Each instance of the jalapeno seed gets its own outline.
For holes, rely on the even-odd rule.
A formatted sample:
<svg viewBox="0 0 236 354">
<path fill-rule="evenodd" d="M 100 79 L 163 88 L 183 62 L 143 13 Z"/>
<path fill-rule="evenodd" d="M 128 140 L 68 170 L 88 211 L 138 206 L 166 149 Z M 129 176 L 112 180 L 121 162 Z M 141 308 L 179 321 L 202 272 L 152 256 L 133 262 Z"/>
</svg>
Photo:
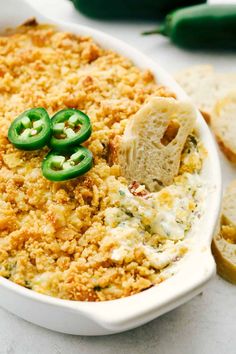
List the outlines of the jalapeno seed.
<svg viewBox="0 0 236 354">
<path fill-rule="evenodd" d="M 64 150 L 68 148 L 77 146 L 89 138 L 91 134 L 92 130 L 91 123 L 89 117 L 84 113 L 78 110 L 74 109 L 65 109 L 56 113 L 52 118 L 52 123 L 53 133 L 50 141 L 50 145 L 53 149 L 60 150 Z"/>
<path fill-rule="evenodd" d="M 66 133 L 67 138 L 73 138 L 76 134 L 74 130 L 70 128 L 66 128 L 65 130 L 64 128 L 65 135 Z"/>
<path fill-rule="evenodd" d="M 57 169 L 61 169 L 66 159 L 64 156 L 55 156 L 52 158 L 52 162 L 51 163 L 53 168 Z"/>
<path fill-rule="evenodd" d="M 63 134 L 64 132 L 65 124 L 63 123 L 58 123 L 54 125 L 53 126 L 53 133 L 56 135 Z"/>
<path fill-rule="evenodd" d="M 42 127 L 43 127 L 43 123 L 42 120 L 38 120 L 34 122 L 33 123 L 33 129 L 36 130 L 37 130 L 37 132 L 41 131 Z"/>
<path fill-rule="evenodd" d="M 28 118 L 30 117 L 24 116 L 21 120 L 21 122 L 24 128 L 31 128 L 32 124 L 30 119 Z"/>
<path fill-rule="evenodd" d="M 68 120 L 68 125 L 72 127 L 74 127 L 78 125 L 80 123 L 79 118 L 77 114 L 73 114 Z"/>
<path fill-rule="evenodd" d="M 82 175 L 89 171 L 92 167 L 92 153 L 86 148 L 82 146 L 71 148 L 66 151 L 60 152 L 52 150 L 44 159 L 42 165 L 42 170 L 44 177 L 52 181 L 62 181 L 74 178 Z"/>
<path fill-rule="evenodd" d="M 31 129 L 30 128 L 26 128 L 20 135 L 21 139 L 24 140 L 29 138 L 31 133 Z"/>
<path fill-rule="evenodd" d="M 15 119 L 10 126 L 8 132 L 8 138 L 11 143 L 16 147 L 23 150 L 34 150 L 39 149 L 46 145 L 49 141 L 51 137 L 51 128 L 52 124 L 47 112 L 44 108 L 33 108 L 35 109 L 30 109 L 24 112 Z"/>
</svg>

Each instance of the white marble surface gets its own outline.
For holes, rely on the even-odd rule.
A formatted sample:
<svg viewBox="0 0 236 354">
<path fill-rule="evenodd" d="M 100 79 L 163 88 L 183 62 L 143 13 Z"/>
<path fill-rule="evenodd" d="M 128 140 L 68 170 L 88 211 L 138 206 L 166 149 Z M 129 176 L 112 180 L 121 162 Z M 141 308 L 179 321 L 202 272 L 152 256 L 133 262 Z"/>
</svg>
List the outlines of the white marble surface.
<svg viewBox="0 0 236 354">
<path fill-rule="evenodd" d="M 121 334 L 104 337 L 76 337 L 54 333 L 26 322 L 0 309 L 0 354 L 91 354 L 179 354 L 208 354 L 212 353 L 219 354 L 236 354 L 236 288 L 216 276 L 208 285 L 203 294 L 196 297 L 188 303 L 152 322 L 140 328 Z M 236 55 L 231 53 L 207 53 L 186 51 L 174 47 L 165 39 L 155 36 L 142 38 L 139 33 L 153 27 L 154 23 L 105 22 L 92 20 L 84 17 L 76 12 L 68 0 L 26 0 L 33 4 L 36 8 L 51 17 L 56 17 L 60 19 L 88 25 L 107 32 L 128 42 L 159 62 L 167 70 L 173 73 L 180 69 L 194 64 L 211 63 L 220 71 L 236 71 Z M 236 176 L 236 172 L 228 163 L 223 162 L 225 182 Z"/>
</svg>

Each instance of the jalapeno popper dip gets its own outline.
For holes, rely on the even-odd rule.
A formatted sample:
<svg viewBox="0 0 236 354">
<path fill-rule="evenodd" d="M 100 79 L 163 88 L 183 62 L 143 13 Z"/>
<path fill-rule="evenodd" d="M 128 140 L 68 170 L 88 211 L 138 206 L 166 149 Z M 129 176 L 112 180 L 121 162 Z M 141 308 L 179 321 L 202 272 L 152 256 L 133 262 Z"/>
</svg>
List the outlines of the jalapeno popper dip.
<svg viewBox="0 0 236 354">
<path fill-rule="evenodd" d="M 173 267 L 188 251 L 188 235 L 201 213 L 203 201 L 202 184 L 200 173 L 204 157 L 204 148 L 194 132 L 188 137 L 182 155 L 179 173 L 173 184 L 153 193 L 149 193 L 144 186 L 135 181 L 130 185 L 121 174 L 119 165 L 109 163 L 109 145 L 114 137 L 122 135 L 129 119 L 153 96 L 173 96 L 168 90 L 156 84 L 152 72 L 139 70 L 127 59 L 109 50 L 104 50 L 90 38 L 58 31 L 54 28 L 32 22 L 20 27 L 11 34 L 0 37 L 0 262 L 0 275 L 20 285 L 41 293 L 65 299 L 87 301 L 109 300 L 132 295 L 161 282 L 173 274 Z M 7 138 L 11 122 L 24 111 L 39 107 L 45 108 L 51 117 L 60 110 L 72 108 L 82 111 L 90 117 L 93 133 L 83 145 L 93 154 L 93 167 L 84 175 L 69 181 L 59 182 L 50 181 L 41 174 L 41 162 L 49 151 L 48 147 L 33 151 L 18 150 Z"/>
</svg>

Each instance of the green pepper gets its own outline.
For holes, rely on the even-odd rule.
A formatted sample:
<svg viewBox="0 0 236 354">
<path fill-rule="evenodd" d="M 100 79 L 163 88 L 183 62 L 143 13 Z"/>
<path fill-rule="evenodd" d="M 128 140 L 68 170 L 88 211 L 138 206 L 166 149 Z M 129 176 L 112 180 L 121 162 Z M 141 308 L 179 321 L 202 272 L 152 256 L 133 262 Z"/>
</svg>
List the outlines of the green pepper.
<svg viewBox="0 0 236 354">
<path fill-rule="evenodd" d="M 92 167 L 92 158 L 93 160 L 92 154 L 88 149 L 82 146 L 69 149 L 65 152 L 61 152 L 52 150 L 44 159 L 42 163 L 42 172 L 45 178 L 52 181 L 63 181 L 71 179 L 82 175 L 89 171 Z"/>
<path fill-rule="evenodd" d="M 63 109 L 55 114 L 52 118 L 52 136 L 50 142 L 50 147 L 57 150 L 64 150 L 68 148 L 76 146 L 87 140 L 90 136 L 92 131 L 91 123 L 89 117 L 81 111 L 74 109 Z"/>
<path fill-rule="evenodd" d="M 44 108 L 34 108 L 26 111 L 19 115 L 12 123 L 8 131 L 8 139 L 16 148 L 24 150 L 36 150 L 41 148 L 46 145 L 49 141 L 51 137 L 51 121 L 47 112 Z"/>
<path fill-rule="evenodd" d="M 109 0 L 72 0 L 76 8 L 87 16 L 96 18 L 111 19 L 159 19 L 164 17 L 168 12 L 180 7 L 188 6 L 207 2 L 204 0 L 118 0 L 113 1 Z"/>
<path fill-rule="evenodd" d="M 181 47 L 194 48 L 219 49 L 236 49 L 236 5 L 231 5 L 200 5 L 181 9 L 173 12 L 166 17 L 164 24 L 155 30 L 143 33 L 146 34 L 154 34 L 156 33 L 161 34 L 170 38 L 172 42 Z"/>
</svg>

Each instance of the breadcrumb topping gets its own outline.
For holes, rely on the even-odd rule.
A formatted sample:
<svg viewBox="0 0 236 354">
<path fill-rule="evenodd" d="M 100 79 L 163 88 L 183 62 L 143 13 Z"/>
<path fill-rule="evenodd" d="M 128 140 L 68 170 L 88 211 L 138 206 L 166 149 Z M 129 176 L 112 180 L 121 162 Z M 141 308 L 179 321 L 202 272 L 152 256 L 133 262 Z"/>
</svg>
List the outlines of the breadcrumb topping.
<svg viewBox="0 0 236 354">
<path fill-rule="evenodd" d="M 0 238 L 0 274 L 18 284 L 36 291 L 65 299 L 87 301 L 109 300 L 132 295 L 159 283 L 165 279 L 161 272 L 162 267 L 154 267 L 148 259 L 148 255 L 136 248 L 126 260 L 116 261 L 112 254 L 112 243 L 108 238 L 107 228 L 105 220 L 105 211 L 112 206 L 109 190 L 113 182 L 126 185 L 125 179 L 121 176 L 118 164 L 109 166 L 109 143 L 117 135 L 122 135 L 128 119 L 152 96 L 172 96 L 168 90 L 156 84 L 150 70 L 142 71 L 133 65 L 131 61 L 109 50 L 103 49 L 90 38 L 58 31 L 51 26 L 33 24 L 19 27 L 14 33 L 0 37 Z M 60 109 L 75 108 L 84 111 L 91 118 L 93 129 L 92 137 L 84 144 L 92 151 L 94 158 L 94 167 L 85 175 L 70 181 L 57 183 L 46 180 L 41 174 L 41 161 L 49 149 L 31 152 L 17 150 L 8 141 L 7 134 L 10 123 L 23 111 L 34 107 L 45 107 L 51 116 Z M 182 170 L 189 172 L 189 168 L 182 166 Z"/>
</svg>

